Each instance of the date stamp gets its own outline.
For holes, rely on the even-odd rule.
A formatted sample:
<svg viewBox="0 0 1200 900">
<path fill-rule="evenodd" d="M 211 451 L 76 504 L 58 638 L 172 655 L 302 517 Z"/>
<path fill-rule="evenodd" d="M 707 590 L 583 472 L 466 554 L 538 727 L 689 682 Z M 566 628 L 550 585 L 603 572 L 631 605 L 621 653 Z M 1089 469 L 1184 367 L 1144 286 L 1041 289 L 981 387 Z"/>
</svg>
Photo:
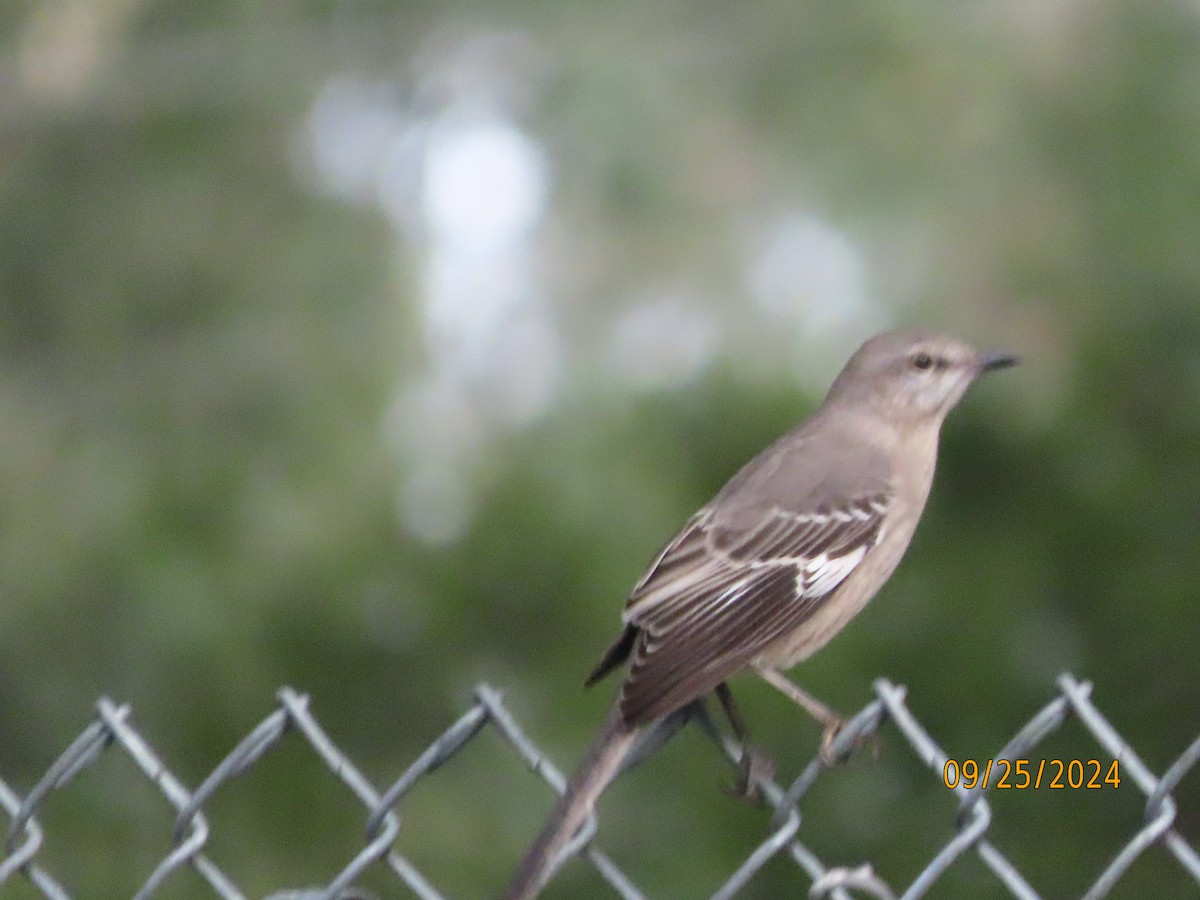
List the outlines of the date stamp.
<svg viewBox="0 0 1200 900">
<path fill-rule="evenodd" d="M 1105 761 L 1094 759 L 1047 759 L 1039 760 L 998 758 L 981 761 L 948 759 L 943 767 L 943 783 L 949 789 L 963 788 L 970 790 L 976 787 L 1001 789 L 1088 789 L 1117 788 L 1120 784 L 1119 765 L 1117 760 Z"/>
</svg>

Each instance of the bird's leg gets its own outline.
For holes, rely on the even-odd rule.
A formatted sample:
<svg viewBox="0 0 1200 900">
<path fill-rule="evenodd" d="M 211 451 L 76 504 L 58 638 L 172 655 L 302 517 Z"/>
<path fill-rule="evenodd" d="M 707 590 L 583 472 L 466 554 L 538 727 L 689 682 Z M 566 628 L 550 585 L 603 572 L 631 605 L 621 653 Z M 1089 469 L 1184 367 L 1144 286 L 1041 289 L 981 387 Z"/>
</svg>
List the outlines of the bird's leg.
<svg viewBox="0 0 1200 900">
<path fill-rule="evenodd" d="M 824 729 L 820 746 L 820 754 L 823 761 L 829 766 L 838 760 L 833 752 L 833 742 L 843 725 L 843 718 L 831 709 L 802 690 L 789 679 L 775 670 L 763 667 L 755 669 L 763 679 L 788 697 L 812 716 Z"/>
<path fill-rule="evenodd" d="M 771 778 L 775 772 L 775 766 L 772 760 L 751 745 L 749 737 L 749 730 L 726 682 L 722 682 L 716 687 L 715 692 L 741 750 L 739 763 L 740 775 L 731 792 L 750 801 L 758 800 L 756 781 Z"/>
<path fill-rule="evenodd" d="M 697 716 L 697 707 L 702 706 L 702 700 L 697 700 L 673 712 L 663 719 L 654 722 L 640 731 L 637 740 L 621 764 L 620 774 L 639 765 L 671 739 L 690 721 Z"/>
</svg>

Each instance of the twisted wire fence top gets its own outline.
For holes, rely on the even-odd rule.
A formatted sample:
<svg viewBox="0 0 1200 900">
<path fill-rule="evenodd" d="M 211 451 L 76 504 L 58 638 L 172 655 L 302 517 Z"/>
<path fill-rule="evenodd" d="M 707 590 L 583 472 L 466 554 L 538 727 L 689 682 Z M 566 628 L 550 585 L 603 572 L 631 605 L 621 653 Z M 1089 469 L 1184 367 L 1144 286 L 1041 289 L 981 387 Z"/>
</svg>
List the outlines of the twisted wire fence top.
<svg viewBox="0 0 1200 900">
<path fill-rule="evenodd" d="M 46 841 L 40 818 L 50 803 L 69 802 L 56 796 L 106 753 L 123 753 L 175 811 L 171 851 L 151 869 L 134 898 L 150 898 L 188 869 L 200 877 L 215 897 L 242 900 L 244 892 L 206 851 L 210 831 L 204 805 L 233 778 L 251 772 L 259 761 L 285 741 L 301 740 L 364 809 L 366 826 L 362 846 L 328 884 L 315 888 L 280 888 L 270 900 L 342 900 L 372 896 L 355 885 L 368 870 L 384 868 L 415 897 L 432 900 L 446 896 L 394 846 L 402 827 L 400 811 L 407 794 L 484 730 L 495 730 L 520 759 L 559 793 L 566 780 L 522 729 L 494 688 L 479 685 L 470 708 L 419 755 L 397 779 L 381 790 L 326 733 L 309 708 L 308 698 L 286 687 L 277 692 L 277 706 L 193 790 L 185 786 L 132 724 L 130 707 L 100 698 L 94 718 L 24 795 L 0 777 L 0 807 L 8 816 L 0 858 L 0 889 L 22 878 L 47 899 L 66 900 L 87 887 L 62 883 L 39 858 Z M 868 866 L 827 865 L 801 840 L 801 804 L 826 766 L 818 756 L 787 786 L 759 777 L 755 785 L 772 813 L 764 816 L 764 838 L 712 894 L 714 900 L 736 897 L 769 861 L 780 855 L 797 866 L 797 887 L 806 886 L 810 896 L 849 900 L 853 897 L 916 898 L 925 895 L 960 856 L 973 852 L 1013 898 L 1032 900 L 1041 894 L 987 837 L 993 818 L 984 778 L 965 778 L 954 768 L 953 788 L 959 803 L 952 836 L 901 891 Z M 1146 798 L 1143 822 L 1096 877 L 1084 896 L 1088 900 L 1107 897 L 1135 861 L 1152 846 L 1162 846 L 1200 890 L 1200 855 L 1176 829 L 1177 808 L 1171 791 L 1200 760 L 1200 736 L 1160 775 L 1153 774 L 1090 699 L 1091 685 L 1064 673 L 1057 681 L 1058 695 L 1034 715 L 992 759 L 1013 762 L 1024 758 L 1072 718 L 1082 723 L 1098 746 L 1097 756 L 1118 764 L 1122 786 L 1134 785 Z M 906 706 L 904 688 L 881 679 L 874 684 L 875 699 L 849 720 L 834 742 L 834 753 L 844 755 L 889 723 L 939 784 L 947 784 L 948 757 Z M 593 839 L 597 830 L 594 817 L 568 846 L 563 858 L 578 852 L 621 898 L 645 896 Z M 716 729 L 703 706 L 697 704 L 646 736 L 643 752 L 652 750 L 689 719 L 695 719 L 731 763 L 738 764 L 741 749 Z M 682 847 L 678 865 L 687 865 Z"/>
</svg>

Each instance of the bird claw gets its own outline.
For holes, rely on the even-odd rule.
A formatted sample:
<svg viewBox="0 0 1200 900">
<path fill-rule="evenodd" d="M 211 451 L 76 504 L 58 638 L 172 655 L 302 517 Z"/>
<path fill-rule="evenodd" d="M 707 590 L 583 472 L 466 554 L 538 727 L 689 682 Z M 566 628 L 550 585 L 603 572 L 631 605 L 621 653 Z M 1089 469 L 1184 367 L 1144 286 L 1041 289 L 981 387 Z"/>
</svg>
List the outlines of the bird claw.
<svg viewBox="0 0 1200 900">
<path fill-rule="evenodd" d="M 728 795 L 742 799 L 752 804 L 760 804 L 764 801 L 758 785 L 763 781 L 770 780 L 775 775 L 776 767 L 772 759 L 753 747 L 743 746 L 738 766 L 739 773 L 736 782 L 723 788 Z"/>
<path fill-rule="evenodd" d="M 835 741 L 844 728 L 844 722 L 838 719 L 827 724 L 822 735 L 819 753 L 822 761 L 828 768 L 847 761 L 865 744 L 869 742 L 871 746 L 872 759 L 877 760 L 880 756 L 882 749 L 882 742 L 879 733 L 859 734 L 844 751 L 837 751 L 834 746 Z"/>
</svg>

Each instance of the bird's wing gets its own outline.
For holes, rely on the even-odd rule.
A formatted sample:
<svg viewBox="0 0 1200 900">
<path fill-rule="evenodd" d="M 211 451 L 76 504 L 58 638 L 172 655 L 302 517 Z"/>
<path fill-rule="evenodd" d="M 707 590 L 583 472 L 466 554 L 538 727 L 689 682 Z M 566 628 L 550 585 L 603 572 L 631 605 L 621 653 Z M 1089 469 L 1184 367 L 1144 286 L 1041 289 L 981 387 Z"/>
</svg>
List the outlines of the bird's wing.
<svg viewBox="0 0 1200 900">
<path fill-rule="evenodd" d="M 823 491 L 807 491 L 792 503 L 739 505 L 736 498 L 718 499 L 695 516 L 659 557 L 630 597 L 624 620 L 638 632 L 628 676 L 622 688 L 621 705 L 627 725 L 650 721 L 709 691 L 750 661 L 772 642 L 800 626 L 863 560 L 881 538 L 893 494 L 884 481 L 876 480 L 839 496 Z"/>
</svg>

